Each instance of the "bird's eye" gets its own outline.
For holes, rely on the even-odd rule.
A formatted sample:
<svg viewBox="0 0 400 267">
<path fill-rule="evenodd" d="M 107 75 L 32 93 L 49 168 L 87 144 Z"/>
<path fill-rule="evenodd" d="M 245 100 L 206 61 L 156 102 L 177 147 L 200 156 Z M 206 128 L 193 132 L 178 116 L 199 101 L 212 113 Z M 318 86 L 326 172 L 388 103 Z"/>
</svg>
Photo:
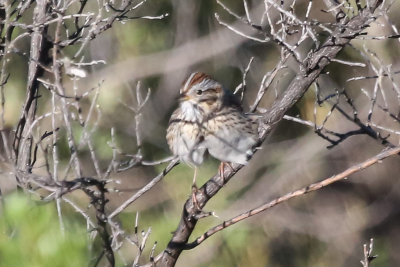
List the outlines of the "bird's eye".
<svg viewBox="0 0 400 267">
<path fill-rule="evenodd" d="M 196 93 L 198 95 L 202 95 L 203 91 L 201 90 L 197 90 Z"/>
</svg>

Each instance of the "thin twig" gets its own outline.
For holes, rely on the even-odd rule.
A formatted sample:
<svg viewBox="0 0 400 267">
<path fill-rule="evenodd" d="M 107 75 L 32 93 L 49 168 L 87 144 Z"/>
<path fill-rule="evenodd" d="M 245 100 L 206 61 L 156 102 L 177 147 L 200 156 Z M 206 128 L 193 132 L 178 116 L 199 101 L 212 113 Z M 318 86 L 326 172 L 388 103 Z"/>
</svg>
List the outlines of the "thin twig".
<svg viewBox="0 0 400 267">
<path fill-rule="evenodd" d="M 110 214 L 109 214 L 108 218 L 110 219 L 122 212 L 124 209 L 153 187 L 168 173 L 171 171 L 174 166 L 178 164 L 179 159 L 175 158 L 175 159 L 171 161 L 165 169 L 159 174 L 155 177 L 147 184 L 135 194 L 132 196 L 117 208 Z"/>
<path fill-rule="evenodd" d="M 364 267 L 369 267 L 371 262 L 376 258 L 379 256 L 375 255 L 372 255 L 373 245 L 373 237 L 372 239 L 371 237 L 370 242 L 368 247 L 367 244 L 364 244 L 363 247 L 364 260 L 362 260 L 360 261 L 363 266 Z"/>
<path fill-rule="evenodd" d="M 287 201 L 293 198 L 304 195 L 311 192 L 318 190 L 327 186 L 331 184 L 348 178 L 348 176 L 361 171 L 369 167 L 374 164 L 379 162 L 386 158 L 400 153 L 400 146 L 397 147 L 383 150 L 382 152 L 368 159 L 361 163 L 355 165 L 338 174 L 337 174 L 325 179 L 320 182 L 314 183 L 302 188 L 275 199 L 258 207 L 245 212 L 226 221 L 210 229 L 192 242 L 186 245 L 184 249 L 191 249 L 201 244 L 205 240 L 216 233 L 236 223 L 260 213 L 269 209 L 277 205 Z"/>
</svg>

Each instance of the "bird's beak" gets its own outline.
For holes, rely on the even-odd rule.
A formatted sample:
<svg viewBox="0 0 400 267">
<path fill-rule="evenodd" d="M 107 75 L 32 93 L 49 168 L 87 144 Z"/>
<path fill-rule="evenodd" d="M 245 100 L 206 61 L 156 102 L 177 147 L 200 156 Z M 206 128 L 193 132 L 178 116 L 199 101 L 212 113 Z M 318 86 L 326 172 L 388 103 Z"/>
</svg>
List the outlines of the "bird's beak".
<svg viewBox="0 0 400 267">
<path fill-rule="evenodd" d="M 183 93 L 181 94 L 180 94 L 178 98 L 180 102 L 181 101 L 182 103 L 182 101 L 186 101 L 191 99 L 190 96 L 186 95 L 188 94 Z"/>
</svg>

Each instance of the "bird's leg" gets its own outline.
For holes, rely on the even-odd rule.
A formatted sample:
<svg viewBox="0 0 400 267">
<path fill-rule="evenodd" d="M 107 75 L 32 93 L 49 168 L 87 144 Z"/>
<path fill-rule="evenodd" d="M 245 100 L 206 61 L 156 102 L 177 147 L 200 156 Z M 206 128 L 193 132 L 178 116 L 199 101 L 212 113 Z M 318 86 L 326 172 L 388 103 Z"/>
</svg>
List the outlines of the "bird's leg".
<svg viewBox="0 0 400 267">
<path fill-rule="evenodd" d="M 196 188 L 197 191 L 196 179 L 197 175 L 197 166 L 195 166 L 194 169 L 194 173 L 192 185 L 192 189 L 195 188 Z"/>
<path fill-rule="evenodd" d="M 219 167 L 218 172 L 223 181 L 225 181 L 224 170 L 226 164 L 231 170 L 231 171 L 235 171 L 234 170 L 230 163 L 226 162 L 221 162 L 221 163 Z"/>
<path fill-rule="evenodd" d="M 196 198 L 196 194 L 198 190 L 196 183 L 197 171 L 197 166 L 195 166 L 194 169 L 194 173 L 192 187 L 192 201 L 194 205 L 197 210 L 201 210 L 201 209 L 198 203 Z"/>
<path fill-rule="evenodd" d="M 219 176 L 221 177 L 223 181 L 225 180 L 224 173 L 224 168 L 225 162 L 221 162 L 218 169 Z"/>
<path fill-rule="evenodd" d="M 198 202 L 196 198 L 196 194 L 198 190 L 196 183 L 197 173 L 197 166 L 195 166 L 194 173 L 193 181 L 192 186 L 192 201 L 194 209 L 194 213 L 190 216 L 197 220 L 210 216 L 216 216 L 214 212 L 207 212 L 203 211 Z"/>
<path fill-rule="evenodd" d="M 203 211 L 198 202 L 196 198 L 196 194 L 198 190 L 196 183 L 197 173 L 197 167 L 195 166 L 193 181 L 192 186 L 192 201 L 194 209 L 194 211 L 192 215 L 191 213 L 190 219 L 192 218 L 198 220 L 202 218 L 208 217 L 212 215 L 212 216 L 216 216 L 214 212 L 207 212 Z"/>
</svg>

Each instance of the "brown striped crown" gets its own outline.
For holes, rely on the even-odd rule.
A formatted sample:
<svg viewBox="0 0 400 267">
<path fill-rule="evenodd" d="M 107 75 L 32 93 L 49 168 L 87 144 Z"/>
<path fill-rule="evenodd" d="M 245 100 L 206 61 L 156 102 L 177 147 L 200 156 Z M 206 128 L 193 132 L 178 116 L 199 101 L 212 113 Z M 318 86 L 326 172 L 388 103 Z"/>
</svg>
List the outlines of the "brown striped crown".
<svg viewBox="0 0 400 267">
<path fill-rule="evenodd" d="M 183 94 L 187 93 L 190 89 L 192 87 L 197 84 L 198 84 L 207 79 L 211 80 L 212 78 L 208 75 L 204 73 L 200 72 L 195 72 L 191 74 L 190 74 L 188 78 L 184 82 L 180 91 L 181 94 Z"/>
</svg>

